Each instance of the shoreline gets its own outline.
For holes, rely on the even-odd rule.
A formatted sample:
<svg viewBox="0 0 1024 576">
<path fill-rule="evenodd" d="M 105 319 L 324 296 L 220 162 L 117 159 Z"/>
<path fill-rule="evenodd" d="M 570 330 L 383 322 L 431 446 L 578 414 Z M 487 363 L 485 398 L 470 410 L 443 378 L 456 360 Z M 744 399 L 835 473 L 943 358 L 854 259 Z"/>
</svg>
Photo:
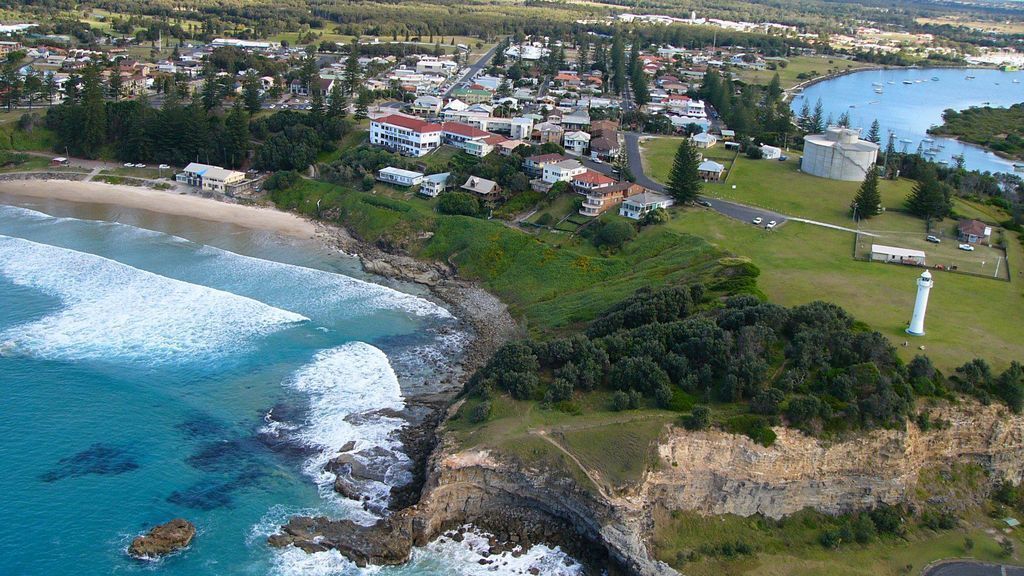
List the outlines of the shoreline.
<svg viewBox="0 0 1024 576">
<path fill-rule="evenodd" d="M 277 233 L 289 237 L 308 239 L 315 237 L 320 232 L 318 225 L 295 214 L 271 208 L 220 201 L 174 190 L 163 191 L 150 188 L 57 178 L 43 178 L 33 177 L 33 173 L 11 173 L 11 175 L 24 174 L 26 178 L 0 180 L 0 193 L 40 199 L 51 199 L 79 203 L 110 205 L 239 226 L 246 228 Z"/>
<path fill-rule="evenodd" d="M 939 66 L 937 65 L 925 66 L 872 65 L 866 67 L 844 70 L 830 74 L 827 74 L 806 80 L 791 87 L 783 91 L 785 96 L 783 101 L 790 101 L 794 95 L 802 93 L 806 89 L 819 83 L 857 73 L 883 70 L 920 69 L 962 69 L 966 70 L 971 69 L 993 69 L 993 66 L 973 65 L 959 66 Z"/>
</svg>

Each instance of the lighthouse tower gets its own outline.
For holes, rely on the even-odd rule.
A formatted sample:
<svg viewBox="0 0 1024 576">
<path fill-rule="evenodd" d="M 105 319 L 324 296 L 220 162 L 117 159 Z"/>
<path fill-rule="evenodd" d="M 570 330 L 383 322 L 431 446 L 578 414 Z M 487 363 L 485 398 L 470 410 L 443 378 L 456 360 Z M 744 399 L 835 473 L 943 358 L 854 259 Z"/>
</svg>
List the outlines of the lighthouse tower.
<svg viewBox="0 0 1024 576">
<path fill-rule="evenodd" d="M 925 334 L 924 327 L 924 323 L 930 290 L 933 285 L 932 277 L 929 271 L 925 270 L 917 281 L 918 290 L 912 318 L 909 326 L 906 331 L 909 334 L 916 336 L 922 336 Z"/>
</svg>

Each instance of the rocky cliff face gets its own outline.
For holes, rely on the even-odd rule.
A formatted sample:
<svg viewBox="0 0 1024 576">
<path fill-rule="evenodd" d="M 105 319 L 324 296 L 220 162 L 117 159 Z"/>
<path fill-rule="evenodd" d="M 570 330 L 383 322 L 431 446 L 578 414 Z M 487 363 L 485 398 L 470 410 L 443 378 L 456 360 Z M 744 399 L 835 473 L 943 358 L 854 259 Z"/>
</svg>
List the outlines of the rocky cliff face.
<svg viewBox="0 0 1024 576">
<path fill-rule="evenodd" d="M 922 432 L 913 424 L 902 430 L 878 430 L 851 440 L 827 443 L 790 429 L 776 428 L 778 438 L 773 446 L 765 448 L 744 437 L 712 431 L 702 432 L 674 431 L 658 448 L 663 467 L 649 475 L 644 484 L 645 500 L 671 510 L 688 510 L 708 514 L 764 515 L 776 519 L 809 507 L 830 514 L 911 500 L 921 470 L 956 463 L 977 463 L 990 472 L 993 479 L 1007 479 L 1018 484 L 1024 475 L 1024 418 L 1008 414 L 1005 407 L 968 404 L 934 410 L 932 416 L 948 422 L 948 427 Z"/>
</svg>

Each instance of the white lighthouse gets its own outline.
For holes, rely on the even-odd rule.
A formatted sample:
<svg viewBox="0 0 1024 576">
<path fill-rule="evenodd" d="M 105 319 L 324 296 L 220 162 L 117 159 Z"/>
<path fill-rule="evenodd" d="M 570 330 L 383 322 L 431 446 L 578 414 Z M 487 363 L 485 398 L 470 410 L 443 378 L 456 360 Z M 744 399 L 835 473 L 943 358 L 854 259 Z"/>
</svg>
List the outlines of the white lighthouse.
<svg viewBox="0 0 1024 576">
<path fill-rule="evenodd" d="M 925 334 L 924 327 L 924 323 L 930 290 L 933 285 L 932 277 L 929 271 L 925 270 L 917 281 L 918 290 L 914 309 L 910 325 L 907 329 L 906 332 L 912 335 L 921 336 Z"/>
</svg>

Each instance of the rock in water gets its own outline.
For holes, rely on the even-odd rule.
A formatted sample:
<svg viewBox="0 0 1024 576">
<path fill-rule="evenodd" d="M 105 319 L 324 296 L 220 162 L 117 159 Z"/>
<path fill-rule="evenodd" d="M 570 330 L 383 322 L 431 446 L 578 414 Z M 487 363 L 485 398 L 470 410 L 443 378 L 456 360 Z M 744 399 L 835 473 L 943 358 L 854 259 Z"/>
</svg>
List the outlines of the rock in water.
<svg viewBox="0 0 1024 576">
<path fill-rule="evenodd" d="M 150 530 L 146 535 L 135 537 L 128 549 L 130 555 L 141 558 L 152 558 L 164 555 L 188 546 L 196 532 L 194 525 L 185 519 L 177 518 L 163 524 L 159 525 Z"/>
</svg>

